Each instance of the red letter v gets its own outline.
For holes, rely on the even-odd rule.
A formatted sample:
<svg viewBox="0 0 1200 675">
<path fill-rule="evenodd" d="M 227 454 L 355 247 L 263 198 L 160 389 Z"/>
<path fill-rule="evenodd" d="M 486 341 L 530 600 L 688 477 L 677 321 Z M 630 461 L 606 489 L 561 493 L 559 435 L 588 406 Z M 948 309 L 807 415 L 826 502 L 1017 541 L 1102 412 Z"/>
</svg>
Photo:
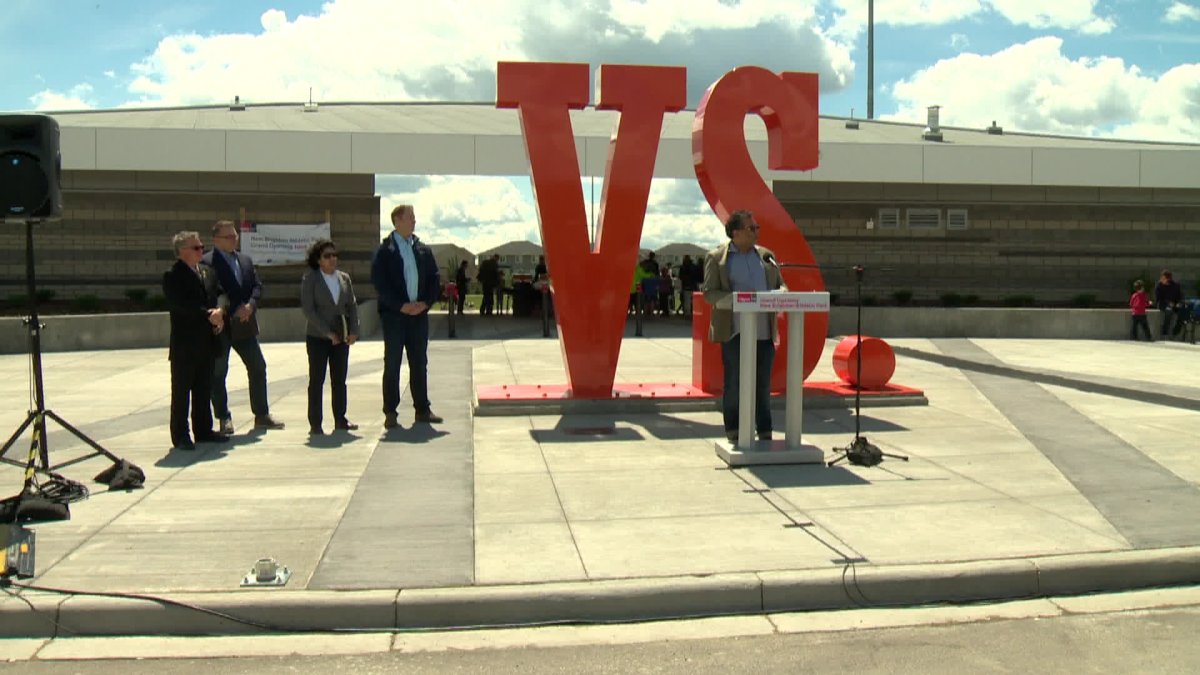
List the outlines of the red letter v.
<svg viewBox="0 0 1200 675">
<path fill-rule="evenodd" d="M 497 108 L 518 108 L 529 158 L 542 238 L 555 296 L 555 313 L 571 395 L 576 398 L 610 398 L 626 319 L 628 300 L 664 114 L 681 110 L 686 103 L 686 69 L 679 67 L 623 66 L 601 65 L 598 79 L 600 94 L 599 109 L 621 111 L 619 124 L 611 139 L 600 210 L 596 246 L 589 245 L 587 222 L 569 109 L 582 109 L 588 102 L 588 65 L 584 64 L 499 62 L 497 69 Z"/>
</svg>

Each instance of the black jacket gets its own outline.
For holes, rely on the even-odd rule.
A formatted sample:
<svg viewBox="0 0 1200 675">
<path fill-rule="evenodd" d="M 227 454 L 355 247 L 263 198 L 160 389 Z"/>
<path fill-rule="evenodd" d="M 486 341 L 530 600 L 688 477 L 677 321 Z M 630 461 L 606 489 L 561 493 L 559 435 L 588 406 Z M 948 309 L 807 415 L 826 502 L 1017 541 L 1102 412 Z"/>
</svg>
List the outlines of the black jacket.
<svg viewBox="0 0 1200 675">
<path fill-rule="evenodd" d="M 372 259 L 371 280 L 378 294 L 378 310 L 380 314 L 387 312 L 400 313 L 400 308 L 409 301 L 406 289 L 403 258 L 396 246 L 393 235 L 389 233 L 376 251 Z M 413 251 L 418 269 L 418 288 L 417 297 L 412 300 L 423 302 L 431 308 L 441 295 L 440 276 L 436 260 L 430 248 L 413 235 Z"/>
<path fill-rule="evenodd" d="M 169 354 L 170 360 L 194 360 L 210 358 L 215 354 L 216 337 L 208 320 L 209 310 L 216 307 L 217 291 L 217 280 L 213 270 L 204 265 L 199 266 L 199 276 L 182 261 L 178 260 L 164 275 L 162 284 L 169 311 L 171 328 Z"/>
</svg>

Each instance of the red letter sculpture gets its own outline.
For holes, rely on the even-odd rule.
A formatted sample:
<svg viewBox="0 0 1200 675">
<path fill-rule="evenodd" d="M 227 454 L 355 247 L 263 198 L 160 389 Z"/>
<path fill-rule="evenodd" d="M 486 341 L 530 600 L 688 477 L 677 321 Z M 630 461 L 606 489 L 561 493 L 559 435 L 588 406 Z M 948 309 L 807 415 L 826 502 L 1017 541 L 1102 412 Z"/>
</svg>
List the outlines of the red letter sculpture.
<svg viewBox="0 0 1200 675">
<path fill-rule="evenodd" d="M 818 166 L 818 98 L 817 75 L 808 73 L 784 73 L 780 76 L 759 67 L 741 67 L 728 72 L 709 88 L 699 106 L 693 123 L 692 142 L 695 171 L 700 185 L 712 209 L 722 223 L 736 210 L 749 209 L 761 227 L 760 242 L 774 251 L 780 262 L 814 266 L 810 268 L 786 268 L 782 270 L 785 282 L 791 291 L 822 291 L 824 285 L 811 250 L 798 227 L 761 177 L 753 163 L 746 145 L 744 129 L 747 113 L 757 113 L 766 124 L 768 136 L 768 168 L 775 170 L 810 170 Z M 809 314 L 805 322 L 804 373 L 806 377 L 813 371 L 822 353 L 828 325 L 828 313 Z M 776 359 L 775 373 L 785 373 L 786 349 L 780 348 Z M 781 333 L 781 341 L 793 337 Z"/>
<path fill-rule="evenodd" d="M 518 108 L 529 159 L 543 245 L 555 297 L 555 315 L 572 398 L 610 398 L 626 320 L 627 304 L 659 141 L 664 113 L 679 111 L 686 103 L 686 69 L 679 67 L 624 66 L 602 65 L 598 75 L 599 109 L 620 111 L 619 125 L 611 139 L 594 246 L 589 241 L 581 178 L 569 113 L 588 104 L 589 67 L 585 64 L 500 62 L 497 69 L 497 108 Z"/>
</svg>

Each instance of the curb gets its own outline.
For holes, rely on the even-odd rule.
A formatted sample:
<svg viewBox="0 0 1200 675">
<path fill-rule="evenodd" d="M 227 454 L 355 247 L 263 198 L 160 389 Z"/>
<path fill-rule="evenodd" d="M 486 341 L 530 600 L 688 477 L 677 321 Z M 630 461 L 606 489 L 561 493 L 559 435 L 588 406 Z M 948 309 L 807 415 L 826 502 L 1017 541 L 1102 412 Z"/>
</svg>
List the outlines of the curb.
<svg viewBox="0 0 1200 675">
<path fill-rule="evenodd" d="M 797 570 L 518 585 L 364 591 L 263 591 L 170 594 L 163 597 L 252 621 L 299 631 L 442 629 L 546 623 L 627 622 L 709 615 L 750 614 L 1000 600 L 1118 591 L 1160 586 L 1200 584 L 1200 546 L 1179 548 L 1080 554 L 966 562 L 876 566 L 856 565 L 838 569 Z M 221 635 L 271 632 L 190 609 L 134 599 L 79 596 L 66 597 L 28 591 L 17 597 L 0 596 L 0 637 L 28 637 L 148 635 Z"/>
</svg>

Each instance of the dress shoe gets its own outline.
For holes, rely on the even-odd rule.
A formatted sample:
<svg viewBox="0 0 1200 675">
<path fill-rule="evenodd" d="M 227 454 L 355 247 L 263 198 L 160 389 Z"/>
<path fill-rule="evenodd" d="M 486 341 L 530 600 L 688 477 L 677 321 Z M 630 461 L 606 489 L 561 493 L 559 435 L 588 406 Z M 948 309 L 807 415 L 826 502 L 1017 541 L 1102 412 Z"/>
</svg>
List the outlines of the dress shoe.
<svg viewBox="0 0 1200 675">
<path fill-rule="evenodd" d="M 194 451 L 196 447 L 192 440 L 186 437 L 173 444 L 173 449 L 188 451 Z"/>
<path fill-rule="evenodd" d="M 320 426 L 311 426 L 309 432 L 309 436 L 321 436 L 325 435 L 324 429 Z"/>
<path fill-rule="evenodd" d="M 218 431 L 223 434 L 229 435 L 233 435 L 235 428 L 230 417 L 225 419 L 221 420 Z"/>
<path fill-rule="evenodd" d="M 389 429 L 395 428 L 399 426 L 398 418 L 397 414 L 393 412 L 394 413 L 386 413 L 385 415 L 384 428 Z"/>
<path fill-rule="evenodd" d="M 284 423 L 276 420 L 269 415 L 257 416 L 255 419 L 254 427 L 262 429 L 273 429 L 277 430 L 285 427 Z"/>
<path fill-rule="evenodd" d="M 738 438 L 738 430 L 725 430 L 725 436 L 727 440 L 733 443 L 736 443 Z"/>
<path fill-rule="evenodd" d="M 773 436 L 772 431 L 767 431 L 763 432 L 757 432 L 757 439 L 760 441 L 768 441 L 772 440 Z"/>
<path fill-rule="evenodd" d="M 229 436 L 225 434 L 217 432 L 209 432 L 207 433 L 197 433 L 195 437 L 197 443 L 225 443 L 229 441 Z"/>
<path fill-rule="evenodd" d="M 415 416 L 415 423 L 434 424 L 441 423 L 444 421 L 442 417 L 436 415 L 431 411 L 424 412 L 418 412 Z"/>
<path fill-rule="evenodd" d="M 335 422 L 335 428 L 338 429 L 351 431 L 356 430 L 359 428 L 357 424 L 353 423 L 346 419 L 343 419 Z"/>
</svg>

